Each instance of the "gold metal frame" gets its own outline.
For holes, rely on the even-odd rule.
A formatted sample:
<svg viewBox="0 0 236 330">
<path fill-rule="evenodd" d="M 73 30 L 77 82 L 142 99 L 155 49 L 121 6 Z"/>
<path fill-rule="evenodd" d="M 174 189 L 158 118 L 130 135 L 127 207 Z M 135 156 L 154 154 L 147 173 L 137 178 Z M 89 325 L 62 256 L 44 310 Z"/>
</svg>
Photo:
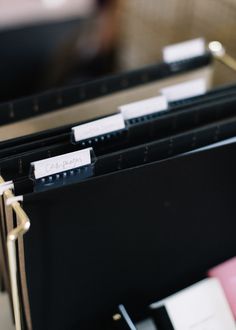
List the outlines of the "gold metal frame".
<svg viewBox="0 0 236 330">
<path fill-rule="evenodd" d="M 236 59 L 226 53 L 226 51 L 223 45 L 218 41 L 213 41 L 208 44 L 208 47 L 214 58 L 218 60 L 231 69 L 235 71 L 236 71 Z"/>
<path fill-rule="evenodd" d="M 30 221 L 19 202 L 16 201 L 11 204 L 12 209 L 15 213 L 19 221 L 19 225 L 10 231 L 7 236 L 7 247 L 9 268 L 11 288 L 12 293 L 13 305 L 15 324 L 16 330 L 22 330 L 21 308 L 20 304 L 19 291 L 17 280 L 17 274 L 18 270 L 17 268 L 16 247 L 16 243 L 19 237 L 24 235 L 28 231 L 30 227 Z M 226 54 L 224 49 L 222 45 L 218 42 L 211 42 L 208 46 L 214 57 L 235 71 L 236 71 L 236 60 L 227 54 Z M 10 198 L 15 197 L 10 188 L 3 193 L 6 198 Z M 0 185 L 5 183 L 4 179 L 0 175 Z M 114 319 L 118 319 L 121 315 L 117 314 L 114 316 Z"/>
<path fill-rule="evenodd" d="M 10 277 L 11 289 L 12 293 L 13 307 L 15 323 L 16 330 L 22 330 L 21 310 L 20 306 L 19 291 L 17 280 L 17 275 L 18 269 L 17 269 L 16 246 L 16 242 L 20 236 L 22 236 L 29 230 L 30 226 L 30 221 L 28 217 L 21 206 L 19 202 L 16 201 L 11 204 L 12 209 L 15 213 L 19 222 L 19 225 L 8 233 L 7 238 L 7 246 L 8 258 Z M 11 198 L 14 197 L 13 192 L 9 189 L 4 192 L 4 196 L 7 198 Z M 0 184 L 5 182 L 1 176 L 0 179 Z"/>
</svg>

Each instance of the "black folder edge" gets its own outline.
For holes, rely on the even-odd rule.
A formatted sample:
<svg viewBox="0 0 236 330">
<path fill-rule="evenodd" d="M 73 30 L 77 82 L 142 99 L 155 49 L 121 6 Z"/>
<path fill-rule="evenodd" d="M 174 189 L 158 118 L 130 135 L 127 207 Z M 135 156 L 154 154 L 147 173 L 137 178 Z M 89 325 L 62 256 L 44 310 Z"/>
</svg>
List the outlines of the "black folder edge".
<svg viewBox="0 0 236 330">
<path fill-rule="evenodd" d="M 114 175 L 118 172 L 129 171 L 135 168 L 145 166 L 149 166 L 154 163 L 164 161 L 168 159 L 184 156 L 189 152 L 233 137 L 235 136 L 236 128 L 236 117 L 234 117 L 229 119 L 220 121 L 193 129 L 191 129 L 183 133 L 171 136 L 149 143 L 122 150 L 98 157 L 96 159 L 93 170 L 90 177 L 86 177 L 85 180 L 71 180 L 67 185 L 76 184 L 81 184 L 86 181 L 95 180 L 108 175 Z M 40 191 L 33 191 L 34 187 L 34 182 L 27 177 L 20 177 L 14 181 L 15 191 L 16 194 L 25 196 L 37 193 L 43 193 L 44 189 Z M 52 185 L 49 189 L 63 189 L 66 185 L 60 186 Z M 205 149 L 198 151 L 204 153 Z M 224 147 L 223 145 L 216 148 Z"/>
<path fill-rule="evenodd" d="M 234 95 L 230 98 L 213 101 L 208 103 L 204 103 L 199 106 L 187 108 L 176 113 L 171 111 L 164 116 L 156 118 L 152 121 L 135 125 L 130 127 L 117 137 L 111 140 L 109 144 L 103 147 L 96 143 L 93 143 L 86 147 L 93 147 L 96 155 L 97 156 L 122 149 L 132 148 L 139 144 L 155 142 L 168 136 L 172 136 L 182 132 L 188 130 L 221 120 L 235 116 L 236 95 Z M 48 145 L 33 149 L 29 151 L 14 154 L 9 157 L 3 157 L 0 161 L 0 171 L 5 180 L 15 179 L 14 172 L 16 176 L 22 175 L 25 176 L 29 174 L 29 171 L 24 169 L 28 167 L 27 163 L 38 160 L 55 156 L 69 152 L 79 150 L 85 148 L 81 145 L 72 145 L 67 135 L 67 139 L 60 141 L 48 146 Z M 180 128 L 178 125 L 181 123 Z M 113 148 L 110 147 L 114 144 Z"/>
<path fill-rule="evenodd" d="M 226 132 L 226 134 L 231 124 L 231 130 L 235 132 L 236 122 L 236 117 L 234 117 L 234 119 L 230 122 L 229 120 L 228 122 L 224 121 L 223 125 L 225 125 Z M 156 161 L 148 164 L 144 164 L 140 166 L 136 166 L 132 168 L 121 170 L 123 172 L 131 172 L 134 168 L 137 170 L 145 166 L 153 166 L 158 162 Z M 36 193 L 32 194 L 28 194 L 24 196 L 24 199 L 26 203 L 31 202 L 32 200 L 32 195 L 33 197 L 33 194 L 35 199 L 35 195 L 39 197 L 39 195 L 43 196 L 42 193 Z M 211 130 L 211 127 L 209 127 L 210 134 L 208 135 L 211 137 L 210 140 L 216 140 L 214 139 L 215 135 L 215 129 Z M 194 158 L 195 156 L 195 154 L 190 154 L 192 155 L 183 156 L 189 158 Z M 97 176 L 96 181 L 100 181 L 102 180 L 104 176 L 100 177 L 98 177 Z M 114 173 L 108 173 L 110 174 L 105 174 L 105 176 L 112 176 L 116 174 Z M 60 194 L 61 194 L 62 191 L 60 187 L 59 190 L 56 192 Z M 175 157 L 170 157 L 169 160 L 172 159 L 179 157 L 179 155 Z M 88 183 L 83 182 L 81 188 L 83 188 L 83 185 Z M 201 151 L 202 154 L 206 153 L 206 152 L 207 151 Z M 47 193 L 46 193 L 44 197 L 45 198 L 47 198 Z M 210 143 L 213 141 L 207 141 Z M 222 147 L 218 147 L 220 148 L 218 149 L 222 149 Z M 208 154 L 209 153 L 209 149 L 207 152 Z M 225 147 L 225 146 L 223 147 L 224 149 Z M 228 147 L 228 146 L 226 147 L 227 149 Z M 68 189 L 65 190 L 68 191 Z"/>
<path fill-rule="evenodd" d="M 80 122 L 43 131 L 12 139 L 7 140 L 0 143 L 0 156 L 1 158 L 10 156 L 14 154 L 45 146 L 51 144 L 68 140 L 68 135 L 70 134 L 72 126 L 76 126 L 84 123 L 89 121 Z M 226 99 L 236 95 L 236 85 L 227 85 L 225 86 L 219 87 L 212 90 L 203 95 L 170 103 L 168 111 L 161 111 L 158 113 L 147 116 L 147 117 L 154 118 L 165 116 L 170 114 L 170 112 L 177 112 L 194 106 L 201 105 L 204 101 L 204 103 L 212 101 L 220 100 L 224 98 Z M 137 123 L 143 120 L 143 117 L 139 118 L 133 119 L 127 121 L 128 124 L 132 125 Z"/>
<path fill-rule="evenodd" d="M 0 119 L 1 125 L 13 123 L 25 119 L 30 118 L 47 113 L 90 100 L 113 93 L 135 87 L 158 80 L 171 77 L 177 74 L 184 73 L 209 65 L 212 61 L 212 55 L 208 51 L 205 55 L 169 64 L 163 63 L 151 65 L 143 68 L 106 77 L 84 83 L 70 87 L 54 89 L 43 93 L 20 99 L 13 100 L 13 101 L 0 104 Z"/>
</svg>

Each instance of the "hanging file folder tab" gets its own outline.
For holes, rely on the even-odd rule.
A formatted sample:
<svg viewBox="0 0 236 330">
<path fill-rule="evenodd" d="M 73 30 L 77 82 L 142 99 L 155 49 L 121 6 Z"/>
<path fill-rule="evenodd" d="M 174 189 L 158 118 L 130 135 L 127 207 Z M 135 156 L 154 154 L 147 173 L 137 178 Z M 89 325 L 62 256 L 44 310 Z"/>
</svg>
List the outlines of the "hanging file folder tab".
<svg viewBox="0 0 236 330">
<path fill-rule="evenodd" d="M 88 148 L 81 150 L 37 161 L 31 163 L 31 173 L 30 177 L 35 180 L 35 184 L 36 190 L 40 191 L 48 188 L 53 185 L 53 187 L 75 182 L 78 182 L 84 179 L 93 175 L 93 170 L 96 159 L 92 148 Z"/>
<path fill-rule="evenodd" d="M 34 178 L 37 179 L 64 172 L 88 165 L 91 165 L 92 161 L 92 148 L 89 148 L 81 150 L 49 158 L 33 162 L 31 164 L 33 167 Z"/>
<path fill-rule="evenodd" d="M 118 113 L 118 114 L 113 115 L 96 120 L 83 124 L 77 126 L 72 128 L 73 136 L 74 141 L 76 142 L 89 141 L 91 144 L 93 141 L 98 142 L 99 140 L 103 140 L 107 138 L 110 139 L 111 135 L 115 135 L 119 132 L 122 132 L 126 127 L 125 128 L 125 123 L 122 115 Z"/>
<path fill-rule="evenodd" d="M 120 106 L 118 109 L 121 113 L 123 116 L 124 120 L 129 120 L 141 117 L 151 116 L 160 112 L 168 109 L 168 103 L 166 97 L 163 95 L 155 97 L 154 97 L 135 102 Z"/>
<path fill-rule="evenodd" d="M 195 79 L 197 80 L 193 80 L 178 84 L 166 87 L 160 90 L 161 93 L 167 98 L 168 102 L 173 102 L 178 101 L 184 99 L 190 98 L 201 95 L 205 94 L 207 91 L 207 87 L 206 80 L 204 79 Z"/>
<path fill-rule="evenodd" d="M 172 63 L 192 58 L 204 55 L 206 53 L 206 49 L 205 40 L 202 38 L 198 38 L 196 39 L 195 39 L 179 43 L 167 46 L 163 48 L 163 58 L 164 62 L 168 63 Z"/>
</svg>

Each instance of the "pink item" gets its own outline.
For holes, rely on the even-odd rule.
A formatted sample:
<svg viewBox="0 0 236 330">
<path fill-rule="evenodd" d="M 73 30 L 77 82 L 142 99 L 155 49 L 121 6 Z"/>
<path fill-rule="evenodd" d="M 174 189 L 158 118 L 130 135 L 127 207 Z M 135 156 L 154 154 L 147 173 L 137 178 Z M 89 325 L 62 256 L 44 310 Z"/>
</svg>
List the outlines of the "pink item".
<svg viewBox="0 0 236 330">
<path fill-rule="evenodd" d="M 211 277 L 217 277 L 220 282 L 224 290 L 227 299 L 229 303 L 235 318 L 236 320 L 236 257 L 233 258 L 213 268 L 208 271 L 208 276 Z"/>
</svg>

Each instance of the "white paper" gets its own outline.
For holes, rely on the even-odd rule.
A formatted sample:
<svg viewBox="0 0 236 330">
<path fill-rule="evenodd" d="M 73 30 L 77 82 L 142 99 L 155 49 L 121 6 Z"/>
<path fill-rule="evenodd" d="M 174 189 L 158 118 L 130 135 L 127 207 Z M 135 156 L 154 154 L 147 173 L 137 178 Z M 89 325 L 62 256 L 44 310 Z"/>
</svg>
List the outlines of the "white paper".
<svg viewBox="0 0 236 330">
<path fill-rule="evenodd" d="M 78 142 L 84 140 L 113 132 L 124 129 L 125 127 L 125 123 L 122 114 L 116 114 L 98 120 L 92 121 L 88 123 L 80 125 L 77 126 L 72 128 L 74 134 L 74 138 L 76 142 Z"/>
<path fill-rule="evenodd" d="M 159 96 L 135 102 L 120 106 L 118 109 L 122 114 L 124 119 L 127 120 L 143 116 L 148 115 L 162 111 L 168 109 L 168 105 L 167 100 L 165 96 L 161 95 L 162 96 Z"/>
<path fill-rule="evenodd" d="M 34 168 L 34 173 L 35 179 L 37 179 L 55 174 L 70 170 L 91 164 L 91 152 L 92 148 L 88 148 L 81 150 L 46 159 L 33 162 L 31 164 Z"/>
<path fill-rule="evenodd" d="M 180 100 L 185 99 L 204 94 L 207 92 L 207 87 L 206 80 L 202 78 L 198 79 L 192 80 L 186 82 L 166 87 L 160 90 L 161 94 L 162 94 L 167 98 L 168 102 L 172 102 Z"/>
<path fill-rule="evenodd" d="M 235 330 L 236 328 L 233 316 L 219 281 L 214 278 L 210 279 L 206 279 L 163 300 L 157 303 L 151 305 L 151 308 L 156 308 L 164 305 L 175 330 Z"/>
<path fill-rule="evenodd" d="M 167 46 L 163 48 L 163 58 L 164 62 L 169 63 L 175 62 L 203 55 L 206 51 L 205 40 L 202 38 L 198 38 L 196 39 L 195 39 L 179 43 Z"/>
</svg>

